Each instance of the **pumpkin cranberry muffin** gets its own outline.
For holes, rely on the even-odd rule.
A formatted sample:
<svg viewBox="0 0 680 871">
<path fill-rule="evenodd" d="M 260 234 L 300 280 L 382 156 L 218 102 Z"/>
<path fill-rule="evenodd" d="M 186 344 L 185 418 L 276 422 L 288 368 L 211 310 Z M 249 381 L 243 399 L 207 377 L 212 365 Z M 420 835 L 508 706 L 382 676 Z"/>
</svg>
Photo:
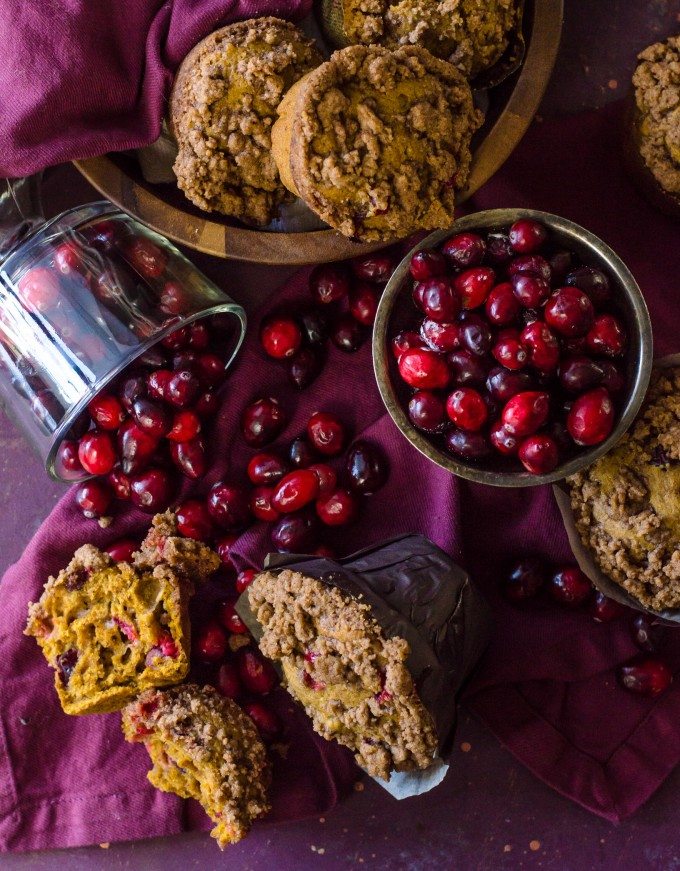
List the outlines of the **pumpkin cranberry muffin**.
<svg viewBox="0 0 680 871">
<path fill-rule="evenodd" d="M 469 84 L 456 69 L 416 45 L 389 50 L 375 46 L 353 46 L 334 53 L 330 60 L 300 80 L 283 99 L 272 136 L 274 154 L 284 184 L 324 220 L 346 236 L 364 241 L 388 241 L 421 229 L 428 230 L 449 226 L 453 219 L 455 191 L 465 186 L 471 165 L 470 139 L 483 117 L 474 109 Z"/>
<path fill-rule="evenodd" d="M 289 22 L 269 16 L 237 23 L 221 28 L 200 42 L 183 61 L 177 73 L 170 99 L 170 122 L 179 150 L 174 166 L 179 187 L 192 202 L 203 210 L 235 217 L 248 224 L 266 225 L 273 219 L 286 194 L 271 154 L 271 129 L 278 105 L 287 89 L 301 76 L 321 62 L 321 57 L 311 41 Z"/>
<path fill-rule="evenodd" d="M 250 829 L 252 822 L 269 811 L 267 795 L 271 777 L 266 750 L 253 723 L 235 702 L 218 694 L 213 687 L 189 684 L 166 690 L 149 689 L 123 710 L 122 730 L 127 741 L 144 743 L 153 764 L 147 778 L 159 790 L 198 800 L 215 824 L 211 833 L 221 848 L 242 839 Z"/>
<path fill-rule="evenodd" d="M 642 411 L 631 429 L 614 450 L 584 470 L 567 479 L 571 490 L 571 501 L 577 528 L 585 546 L 590 549 L 599 568 L 646 607 L 655 610 L 680 608 L 680 368 L 654 370 L 650 387 Z"/>
<path fill-rule="evenodd" d="M 200 542 L 177 537 L 174 516 L 167 514 L 154 517 L 152 529 L 131 564 L 116 562 L 89 543 L 78 549 L 67 567 L 47 582 L 40 600 L 29 605 L 29 616 L 25 634 L 36 638 L 48 662 L 55 669 L 55 686 L 64 712 L 74 715 L 118 710 L 145 688 L 177 683 L 186 677 L 189 666 L 189 631 L 188 603 L 196 581 L 202 581 L 219 567 L 219 558 Z"/>
<path fill-rule="evenodd" d="M 288 692 L 303 705 L 317 732 L 328 740 L 335 739 L 352 750 L 359 764 L 372 775 L 388 780 L 392 771 L 405 771 L 428 768 L 437 752 L 437 739 L 433 720 L 419 698 L 405 662 L 410 652 L 408 643 L 401 637 L 387 638 L 371 614 L 368 605 L 300 572 L 285 569 L 278 573 L 268 571 L 258 574 L 248 589 L 249 605 L 264 631 L 258 643 L 264 655 L 279 662 Z"/>
</svg>

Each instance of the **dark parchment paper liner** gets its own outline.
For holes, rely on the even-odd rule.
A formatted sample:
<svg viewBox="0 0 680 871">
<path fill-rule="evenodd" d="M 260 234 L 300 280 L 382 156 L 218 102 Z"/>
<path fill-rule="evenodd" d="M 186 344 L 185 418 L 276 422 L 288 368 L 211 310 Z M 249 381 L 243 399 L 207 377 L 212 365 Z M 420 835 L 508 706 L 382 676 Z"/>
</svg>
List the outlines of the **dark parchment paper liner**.
<svg viewBox="0 0 680 871">
<path fill-rule="evenodd" d="M 571 506 L 569 485 L 562 481 L 552 487 L 565 527 L 570 544 L 578 565 L 599 591 L 618 602 L 635 610 L 646 613 L 676 624 L 680 624 L 680 609 L 669 609 L 658 611 L 648 608 L 630 594 L 623 588 L 600 570 L 591 552 L 583 543 L 579 534 Z M 654 363 L 655 368 L 669 368 L 680 366 L 680 353 L 661 358 Z"/>
<path fill-rule="evenodd" d="M 488 607 L 466 573 L 428 539 L 419 535 L 407 535 L 363 550 L 338 561 L 311 556 L 269 554 L 264 567 L 273 571 L 286 568 L 297 570 L 368 604 L 375 619 L 388 637 L 397 635 L 407 640 L 411 651 L 407 663 L 421 700 L 433 718 L 439 738 L 439 756 L 426 771 L 393 773 L 389 782 L 375 779 L 396 798 L 403 798 L 427 791 L 442 781 L 447 767 L 440 757 L 450 749 L 456 717 L 456 694 L 482 654 L 489 638 L 490 620 Z M 246 593 L 237 602 L 237 610 L 258 641 L 263 632 L 249 607 Z"/>
</svg>

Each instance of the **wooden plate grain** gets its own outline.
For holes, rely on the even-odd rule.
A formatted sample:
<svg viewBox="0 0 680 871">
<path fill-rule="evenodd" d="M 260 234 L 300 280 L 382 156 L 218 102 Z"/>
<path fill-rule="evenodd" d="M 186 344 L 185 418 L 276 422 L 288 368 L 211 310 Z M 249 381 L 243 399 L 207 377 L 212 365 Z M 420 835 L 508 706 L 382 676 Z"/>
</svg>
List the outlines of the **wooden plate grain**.
<svg viewBox="0 0 680 871">
<path fill-rule="evenodd" d="M 161 234 L 187 247 L 220 257 L 267 264 L 299 265 L 345 259 L 381 247 L 381 243 L 369 244 L 352 242 L 331 229 L 308 232 L 286 233 L 249 229 L 227 218 L 203 212 L 193 206 L 173 184 L 151 184 L 145 181 L 134 156 L 122 153 L 112 153 L 107 155 L 74 162 L 76 167 L 100 193 L 131 215 Z M 558 50 L 563 18 L 563 0 L 527 0 L 523 24 L 527 49 L 524 61 L 519 71 L 498 86 L 484 93 L 488 99 L 485 122 L 473 141 L 473 160 L 469 184 L 458 200 L 464 201 L 483 185 L 504 163 L 524 135 L 536 112 L 550 76 Z"/>
</svg>

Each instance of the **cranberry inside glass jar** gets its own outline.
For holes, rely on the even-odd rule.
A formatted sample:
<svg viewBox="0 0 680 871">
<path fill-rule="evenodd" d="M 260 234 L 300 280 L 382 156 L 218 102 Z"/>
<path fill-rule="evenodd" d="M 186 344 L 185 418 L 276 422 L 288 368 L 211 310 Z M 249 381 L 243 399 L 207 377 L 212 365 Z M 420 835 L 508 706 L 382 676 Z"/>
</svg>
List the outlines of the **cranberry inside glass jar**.
<svg viewBox="0 0 680 871">
<path fill-rule="evenodd" d="M 0 264 L 0 394 L 7 413 L 18 423 L 43 460 L 51 477 L 70 482 L 96 474 L 109 462 L 109 434 L 119 430 L 121 413 L 136 415 L 141 430 L 165 429 L 169 421 L 154 418 L 152 406 L 133 395 L 135 382 L 160 383 L 166 373 L 194 372 L 194 378 L 167 378 L 167 387 L 179 410 L 188 396 L 199 411 L 205 393 L 216 390 L 244 340 L 246 312 L 193 266 L 171 243 L 104 201 L 73 209 L 33 230 L 6 253 Z M 90 448 L 84 469 L 82 439 L 88 429 L 97 434 Z M 191 419 L 181 423 L 190 429 Z"/>
</svg>

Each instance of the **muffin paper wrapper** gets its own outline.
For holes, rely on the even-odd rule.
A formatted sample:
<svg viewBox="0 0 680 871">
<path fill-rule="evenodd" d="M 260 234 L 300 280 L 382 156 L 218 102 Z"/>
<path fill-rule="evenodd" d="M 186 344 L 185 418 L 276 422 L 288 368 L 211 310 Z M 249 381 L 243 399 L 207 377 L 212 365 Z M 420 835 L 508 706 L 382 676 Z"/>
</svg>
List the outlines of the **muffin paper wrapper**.
<svg viewBox="0 0 680 871">
<path fill-rule="evenodd" d="M 631 595 L 626 590 L 600 570 L 591 552 L 582 542 L 571 506 L 569 488 L 565 481 L 553 485 L 553 490 L 574 556 L 580 568 L 588 577 L 599 591 L 623 605 L 680 625 L 680 609 L 669 609 L 658 611 L 648 608 Z M 680 353 L 664 356 L 654 362 L 655 368 L 669 368 L 680 365 Z"/>
<path fill-rule="evenodd" d="M 372 615 L 388 637 L 399 636 L 408 642 L 410 649 L 407 664 L 422 703 L 433 718 L 439 740 L 439 754 L 428 769 L 414 772 L 393 772 L 389 782 L 373 778 L 398 800 L 426 792 L 442 782 L 448 768 L 444 759 L 450 749 L 456 718 L 456 694 L 480 657 L 489 640 L 490 618 L 488 607 L 466 573 L 428 539 L 419 535 L 407 535 L 365 549 L 338 561 L 312 556 L 269 554 L 264 567 L 274 571 L 289 568 L 312 577 L 370 605 Z M 246 593 L 239 598 L 236 609 L 258 642 L 263 630 L 251 610 Z"/>
</svg>

